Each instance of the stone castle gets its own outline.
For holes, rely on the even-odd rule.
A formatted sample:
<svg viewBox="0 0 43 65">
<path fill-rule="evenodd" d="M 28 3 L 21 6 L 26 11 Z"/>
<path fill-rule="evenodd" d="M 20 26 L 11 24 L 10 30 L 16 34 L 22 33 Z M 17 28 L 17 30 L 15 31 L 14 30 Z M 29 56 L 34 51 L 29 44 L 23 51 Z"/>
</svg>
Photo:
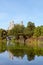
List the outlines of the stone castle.
<svg viewBox="0 0 43 65">
<path fill-rule="evenodd" d="M 10 29 L 14 28 L 14 24 L 15 26 L 14 21 L 11 21 L 9 25 L 8 30 L 12 30 Z M 23 21 L 21 21 L 20 25 L 23 25 Z"/>
</svg>

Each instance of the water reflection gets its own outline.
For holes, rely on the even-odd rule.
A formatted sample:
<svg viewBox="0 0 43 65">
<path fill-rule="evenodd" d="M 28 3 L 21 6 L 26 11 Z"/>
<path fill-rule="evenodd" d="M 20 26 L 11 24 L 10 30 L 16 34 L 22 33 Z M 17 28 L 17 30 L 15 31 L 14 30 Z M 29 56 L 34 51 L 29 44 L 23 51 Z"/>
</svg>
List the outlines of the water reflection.
<svg viewBox="0 0 43 65">
<path fill-rule="evenodd" d="M 24 45 L 22 47 L 21 45 L 18 45 L 16 44 L 16 45 L 8 45 L 7 47 L 6 43 L 3 42 L 0 44 L 0 60 L 2 59 L 2 62 L 6 62 L 6 63 L 9 63 L 10 62 L 10 64 L 7 64 L 7 65 L 14 65 L 15 64 L 18 65 L 18 64 L 20 65 L 21 64 L 22 65 L 23 62 L 23 65 L 32 65 L 32 64 L 29 64 L 30 61 L 33 62 L 37 60 L 35 60 L 36 58 L 41 58 L 41 60 L 39 59 L 37 61 L 40 60 L 40 61 L 43 60 L 43 49 L 42 48 L 36 47 L 35 49 L 34 47 L 28 47 Z M 13 62 L 14 64 L 11 64 L 11 62 Z M 1 54 L 2 54 L 2 57 L 1 57 Z M 4 63 L 2 65 L 5 65 Z M 5 51 L 7 51 L 7 53 Z M 12 61 L 10 61 L 11 59 Z M 16 64 L 17 62 L 18 64 Z M 3 52 L 4 52 L 4 55 Z M 4 57 L 2 58 L 2 57 Z M 1 61 L 0 62 L 1 63 Z M 33 64 L 34 65 L 34 63 Z M 20 63 L 21 62 L 21 63 Z M 43 63 L 43 62 L 42 62 Z M 27 64 L 28 63 L 28 64 Z M 38 64 L 37 65 L 38 65 Z"/>
<path fill-rule="evenodd" d="M 35 59 L 35 55 L 39 56 L 43 56 L 43 49 L 37 48 L 35 49 L 32 47 L 23 46 L 19 45 L 21 46 L 17 45 L 13 46 L 15 45 L 10 46 L 12 45 L 6 46 L 6 43 L 2 42 L 0 45 L 0 53 L 6 51 L 7 50 L 9 54 L 9 58 L 12 59 L 13 59 L 14 55 L 15 56 L 19 58 L 23 59 L 24 55 L 27 55 L 27 59 L 30 61 Z"/>
<path fill-rule="evenodd" d="M 9 57 L 13 59 L 14 56 L 19 58 L 23 59 L 24 56 L 27 55 L 27 58 L 29 61 L 34 60 L 35 56 L 35 55 L 34 51 L 30 50 L 25 50 L 21 49 L 17 49 L 13 51 L 10 50 L 9 53 Z"/>
<path fill-rule="evenodd" d="M 26 54 L 27 56 L 27 60 L 30 61 L 34 60 L 36 55 L 39 56 L 43 56 L 43 50 L 38 50 L 40 49 L 34 50 L 34 48 L 29 48 L 28 50 L 26 49 L 16 49 L 7 51 L 9 52 L 9 58 L 13 59 L 13 57 L 17 57 L 23 59 Z"/>
<path fill-rule="evenodd" d="M 13 60 L 14 59 L 14 55 L 9 51 L 8 50 L 9 56 L 9 58 Z"/>
<path fill-rule="evenodd" d="M 0 43 L 0 53 L 5 51 L 6 49 L 6 43 L 2 41 Z"/>
</svg>

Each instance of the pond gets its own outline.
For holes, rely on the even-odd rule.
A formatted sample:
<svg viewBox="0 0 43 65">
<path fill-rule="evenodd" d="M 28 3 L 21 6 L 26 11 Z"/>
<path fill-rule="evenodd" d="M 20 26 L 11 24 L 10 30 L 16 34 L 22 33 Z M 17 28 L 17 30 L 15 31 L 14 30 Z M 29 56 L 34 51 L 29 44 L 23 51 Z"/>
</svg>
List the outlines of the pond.
<svg viewBox="0 0 43 65">
<path fill-rule="evenodd" d="M 1 43 L 0 46 L 0 65 L 43 65 L 43 49 L 37 48 L 39 47 L 36 48 L 24 46 L 20 46 L 14 45 L 16 46 L 12 45 L 7 46 L 5 43 Z"/>
</svg>

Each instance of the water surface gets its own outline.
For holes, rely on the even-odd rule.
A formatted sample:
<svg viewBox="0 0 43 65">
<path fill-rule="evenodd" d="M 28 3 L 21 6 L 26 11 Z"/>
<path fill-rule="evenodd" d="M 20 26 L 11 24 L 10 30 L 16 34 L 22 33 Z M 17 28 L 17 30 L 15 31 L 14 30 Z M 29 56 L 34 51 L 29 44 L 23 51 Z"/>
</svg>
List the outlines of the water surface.
<svg viewBox="0 0 43 65">
<path fill-rule="evenodd" d="M 43 49 L 38 49 L 40 48 L 35 49 L 32 47 L 27 48 L 29 49 L 25 49 L 25 46 L 21 47 L 20 45 L 19 48 L 17 46 L 13 46 L 9 45 L 11 46 L 6 46 L 6 44 L 2 44 L 4 43 L 0 44 L 0 65 L 43 65 Z M 18 48 L 18 49 L 17 50 L 17 48 Z"/>
</svg>

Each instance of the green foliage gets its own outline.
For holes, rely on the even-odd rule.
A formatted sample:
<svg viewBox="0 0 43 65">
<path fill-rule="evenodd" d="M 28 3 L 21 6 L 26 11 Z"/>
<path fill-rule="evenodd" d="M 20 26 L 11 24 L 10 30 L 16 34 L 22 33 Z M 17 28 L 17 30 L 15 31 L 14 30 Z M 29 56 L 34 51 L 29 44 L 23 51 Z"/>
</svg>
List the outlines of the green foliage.
<svg viewBox="0 0 43 65">
<path fill-rule="evenodd" d="M 35 27 L 35 24 L 32 22 L 30 21 L 28 22 L 26 28 L 24 25 L 16 24 L 15 23 L 14 28 L 11 28 L 13 29 L 6 31 L 8 32 L 8 36 L 14 36 L 17 40 L 21 34 L 23 37 L 28 37 L 28 38 L 33 36 L 36 37 L 43 36 L 43 26 L 39 26 Z M 0 34 L 1 34 L 1 33 L 0 32 Z"/>
<path fill-rule="evenodd" d="M 5 40 L 0 40 L 0 52 L 4 52 L 5 51 L 7 47 L 6 46 L 6 40 L 4 39 Z"/>
<path fill-rule="evenodd" d="M 0 29 L 0 36 L 1 38 L 2 30 L 2 29 Z"/>
<path fill-rule="evenodd" d="M 17 39 L 20 34 L 23 34 L 24 28 L 24 26 L 22 25 L 16 24 L 18 25 L 15 25 L 13 29 L 8 31 L 8 35 L 14 35 Z"/>
<path fill-rule="evenodd" d="M 0 29 L 0 39 L 5 39 L 7 35 L 7 31 L 3 29 Z"/>
<path fill-rule="evenodd" d="M 14 29 L 14 35 L 21 33 L 23 33 L 24 27 L 25 26 L 21 25 L 17 24 L 16 26 L 15 24 L 13 31 Z"/>
<path fill-rule="evenodd" d="M 43 36 L 43 26 L 40 26 L 41 30 L 41 36 Z"/>
<path fill-rule="evenodd" d="M 27 27 L 31 30 L 33 30 L 35 28 L 35 24 L 33 22 L 29 21 L 27 25 Z"/>
<path fill-rule="evenodd" d="M 41 28 L 39 26 L 35 28 L 34 31 L 34 35 L 35 37 L 39 37 L 41 34 Z"/>
<path fill-rule="evenodd" d="M 3 30 L 2 31 L 1 35 L 2 39 L 5 39 L 7 36 L 7 31 Z"/>
<path fill-rule="evenodd" d="M 14 35 L 14 33 L 13 29 L 11 30 L 7 30 L 7 35 L 9 36 L 12 35 L 10 36 Z"/>
<path fill-rule="evenodd" d="M 29 37 L 30 37 L 34 34 L 35 24 L 31 22 L 28 22 L 27 26 L 24 31 L 24 34 Z"/>
</svg>

